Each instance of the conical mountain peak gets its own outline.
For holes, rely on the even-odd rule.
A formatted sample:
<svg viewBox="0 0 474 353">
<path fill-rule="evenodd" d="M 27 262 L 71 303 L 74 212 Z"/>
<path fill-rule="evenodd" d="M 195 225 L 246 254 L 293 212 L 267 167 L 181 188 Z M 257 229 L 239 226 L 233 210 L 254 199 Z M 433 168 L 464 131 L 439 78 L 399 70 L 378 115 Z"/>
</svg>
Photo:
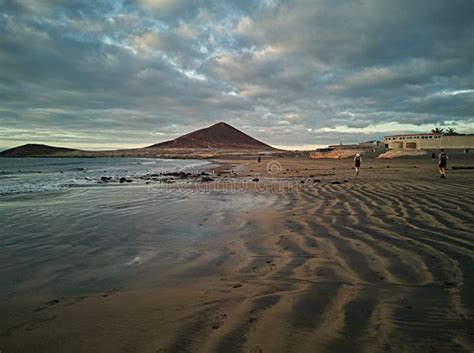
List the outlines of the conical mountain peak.
<svg viewBox="0 0 474 353">
<path fill-rule="evenodd" d="M 219 122 L 207 128 L 200 129 L 177 138 L 173 140 L 164 142 L 149 146 L 149 148 L 199 148 L 234 149 L 232 150 L 247 149 L 274 150 L 274 148 L 262 142 L 257 140 L 228 124 L 224 122 Z"/>
</svg>

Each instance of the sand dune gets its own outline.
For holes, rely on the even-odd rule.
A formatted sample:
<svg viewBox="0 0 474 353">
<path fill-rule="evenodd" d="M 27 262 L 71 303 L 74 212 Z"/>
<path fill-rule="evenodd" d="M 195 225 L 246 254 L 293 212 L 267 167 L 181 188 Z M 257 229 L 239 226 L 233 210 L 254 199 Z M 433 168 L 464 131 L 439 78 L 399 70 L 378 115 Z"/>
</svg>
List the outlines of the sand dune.
<svg viewBox="0 0 474 353">
<path fill-rule="evenodd" d="M 389 150 L 379 155 L 377 158 L 384 159 L 388 159 L 404 157 L 419 156 L 425 155 L 428 153 L 427 152 L 423 150 L 407 149 L 399 149 L 397 150 Z"/>
<path fill-rule="evenodd" d="M 258 174 L 262 193 L 268 193 L 268 206 L 257 211 L 235 210 L 205 221 L 204 226 L 233 226 L 236 233 L 218 240 L 212 246 L 193 250 L 187 259 L 162 260 L 170 265 L 145 269 L 136 277 L 141 289 L 152 277 L 159 287 L 113 293 L 107 297 L 61 298 L 61 302 L 37 313 L 34 321 L 25 326 L 4 331 L 0 341 L 14 352 L 29 348 L 37 352 L 253 352 L 418 352 L 471 352 L 474 348 L 474 218 L 474 179 L 471 171 L 450 172 L 447 180 L 439 180 L 431 161 L 402 161 L 389 165 L 382 161 L 366 161 L 360 178 L 355 178 L 349 163 L 342 161 L 319 162 L 289 159 L 270 162 L 280 165 L 275 175 L 265 162 L 259 167 L 252 161 L 226 161 L 239 175 L 235 182 L 242 183 Z M 281 190 L 266 188 L 272 181 L 271 177 L 291 181 Z M 33 342 L 30 347 L 23 342 Z"/>
<path fill-rule="evenodd" d="M 357 153 L 362 154 L 362 155 L 366 153 L 366 150 L 362 149 L 354 149 L 336 148 L 336 149 L 326 152 L 312 152 L 309 154 L 309 158 L 314 159 L 339 159 L 354 158 L 354 157 Z"/>
</svg>

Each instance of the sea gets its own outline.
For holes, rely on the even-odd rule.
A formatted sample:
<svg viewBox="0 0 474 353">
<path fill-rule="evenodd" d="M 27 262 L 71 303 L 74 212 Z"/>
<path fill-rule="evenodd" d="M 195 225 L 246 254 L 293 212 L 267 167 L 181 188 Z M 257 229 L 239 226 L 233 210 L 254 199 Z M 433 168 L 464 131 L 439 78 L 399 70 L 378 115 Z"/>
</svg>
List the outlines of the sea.
<svg viewBox="0 0 474 353">
<path fill-rule="evenodd" d="M 157 174 L 165 172 L 193 171 L 205 169 L 210 166 L 210 162 L 201 160 L 158 159 L 136 158 L 12 158 L 0 158 L 0 195 L 19 194 L 33 192 L 50 191 L 85 186 L 102 185 L 101 177 L 109 177 L 111 182 L 117 181 L 121 178 L 136 179 L 148 174 Z"/>
</svg>

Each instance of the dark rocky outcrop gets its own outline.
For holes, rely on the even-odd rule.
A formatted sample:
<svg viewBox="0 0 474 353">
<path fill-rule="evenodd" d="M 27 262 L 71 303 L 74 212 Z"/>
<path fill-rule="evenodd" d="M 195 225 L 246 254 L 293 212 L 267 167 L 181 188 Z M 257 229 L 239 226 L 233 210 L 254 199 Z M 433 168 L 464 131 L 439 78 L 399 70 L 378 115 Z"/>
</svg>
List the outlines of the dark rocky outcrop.
<svg viewBox="0 0 474 353">
<path fill-rule="evenodd" d="M 203 176 L 201 179 L 202 182 L 210 182 L 214 181 L 214 179 L 210 177 L 206 176 Z"/>
</svg>

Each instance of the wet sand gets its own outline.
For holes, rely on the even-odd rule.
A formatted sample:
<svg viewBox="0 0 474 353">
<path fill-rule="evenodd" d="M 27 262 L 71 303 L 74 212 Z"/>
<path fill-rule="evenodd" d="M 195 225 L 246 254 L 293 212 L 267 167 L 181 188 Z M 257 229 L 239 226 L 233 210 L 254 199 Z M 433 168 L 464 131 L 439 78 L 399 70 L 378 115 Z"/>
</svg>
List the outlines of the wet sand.
<svg viewBox="0 0 474 353">
<path fill-rule="evenodd" d="M 266 202 L 240 207 L 238 202 L 216 215 L 212 213 L 202 221 L 189 210 L 183 216 L 191 231 L 213 232 L 212 241 L 181 245 L 180 252 L 161 252 L 150 261 L 131 263 L 133 269 L 126 277 L 128 284 L 105 290 L 99 286 L 83 293 L 66 292 L 57 296 L 46 290 L 40 295 L 10 295 L 1 307 L 7 318 L 0 323 L 0 348 L 1 352 L 252 352 L 473 352 L 474 346 L 474 170 L 449 170 L 447 180 L 439 179 L 434 162 L 419 159 L 387 161 L 364 160 L 361 175 L 356 179 L 349 160 L 321 161 L 292 158 L 288 159 L 263 160 L 260 166 L 250 160 L 226 160 L 218 180 L 209 187 L 216 195 L 227 195 L 227 202 L 243 192 L 257 198 L 266 197 Z"/>
</svg>

